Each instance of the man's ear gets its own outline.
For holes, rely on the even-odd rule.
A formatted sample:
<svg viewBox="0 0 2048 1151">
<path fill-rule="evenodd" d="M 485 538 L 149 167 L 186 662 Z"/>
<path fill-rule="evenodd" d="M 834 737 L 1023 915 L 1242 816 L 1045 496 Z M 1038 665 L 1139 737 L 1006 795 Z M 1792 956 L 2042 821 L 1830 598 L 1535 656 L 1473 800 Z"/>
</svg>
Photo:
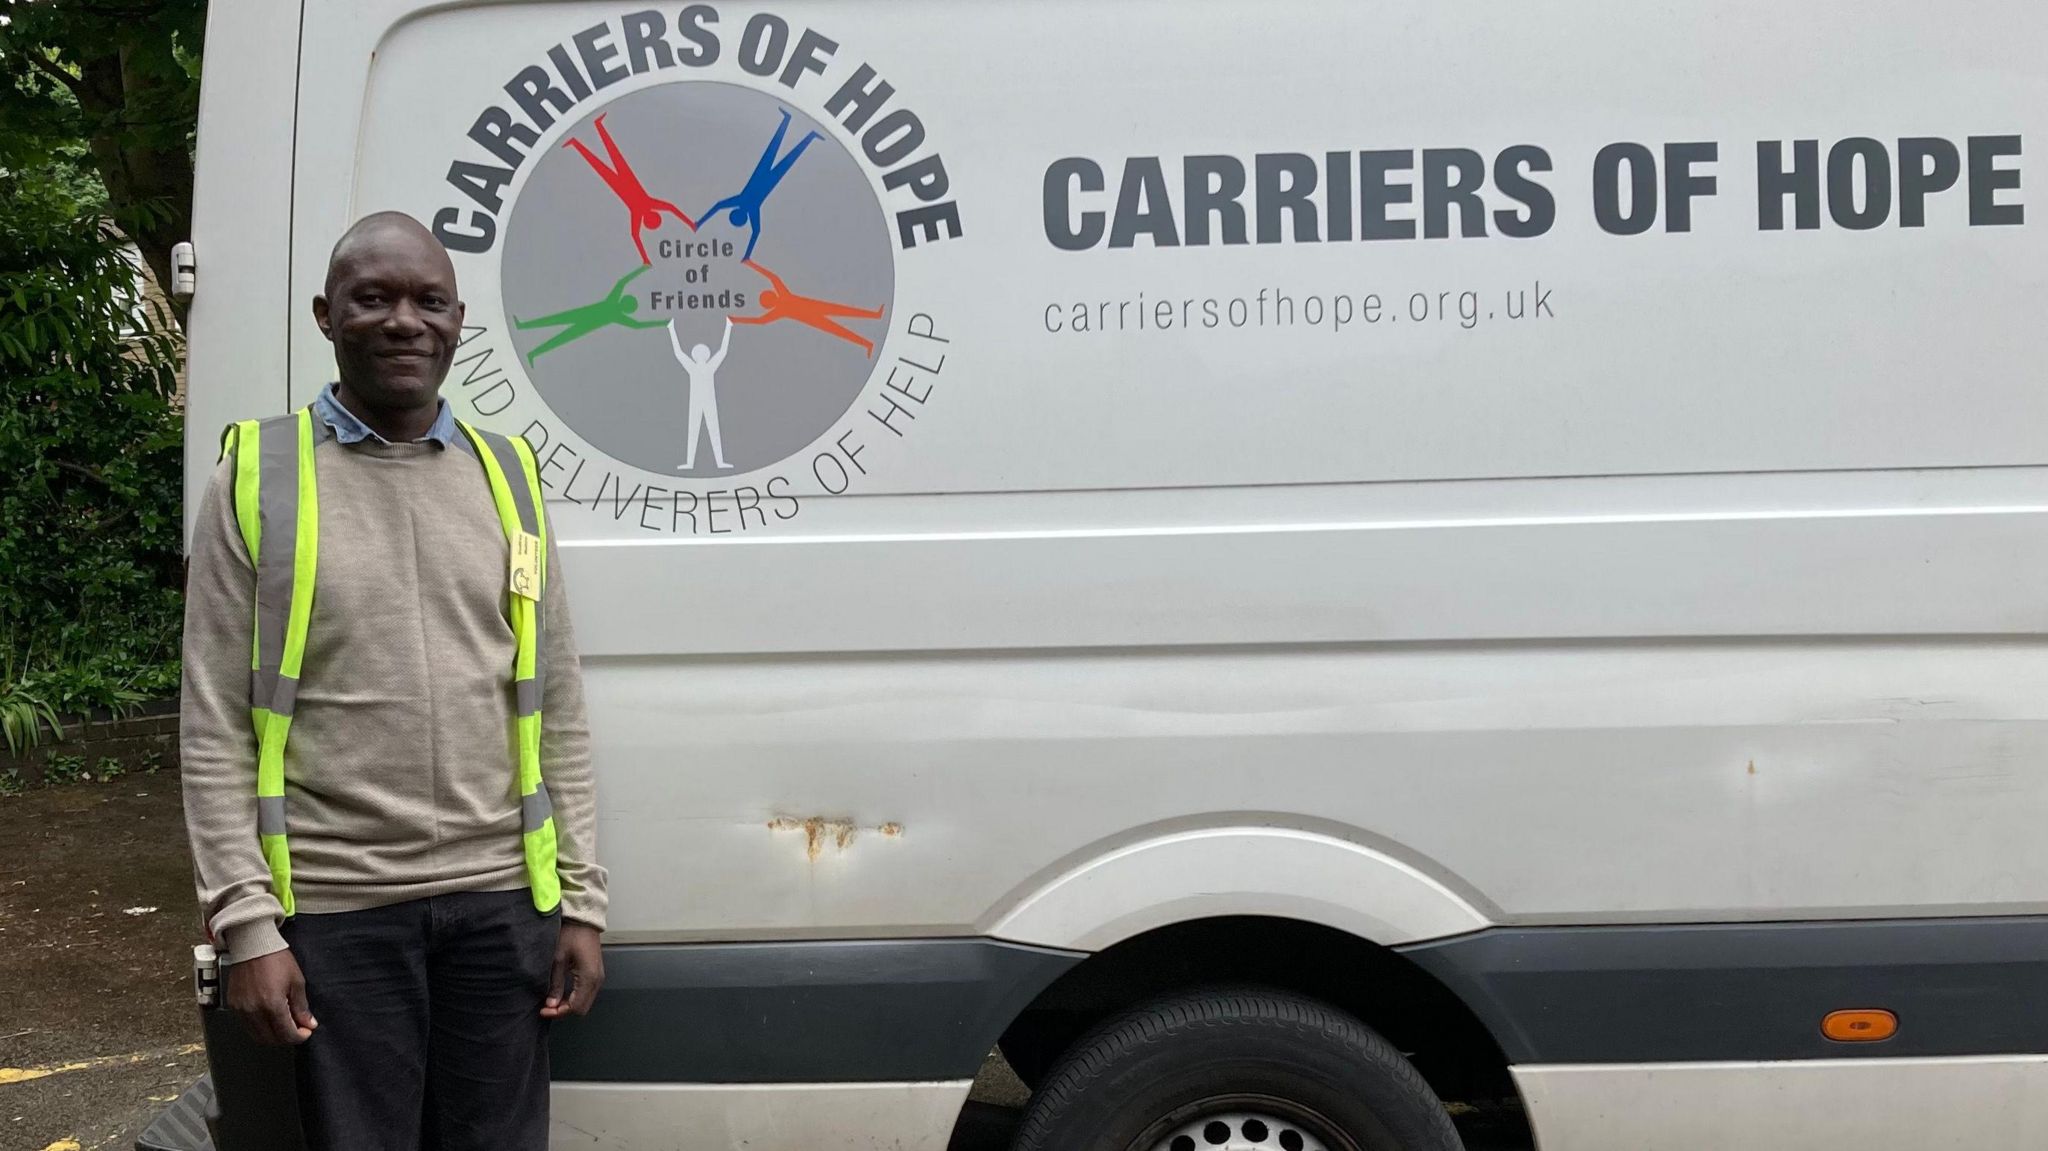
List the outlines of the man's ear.
<svg viewBox="0 0 2048 1151">
<path fill-rule="evenodd" d="M 460 329 L 466 319 L 466 302 L 458 300 L 455 306 L 455 311 L 458 329 Z"/>
<path fill-rule="evenodd" d="M 324 336 L 331 341 L 333 337 L 328 299 L 322 294 L 316 294 L 312 302 L 312 311 L 317 324 Z"/>
</svg>

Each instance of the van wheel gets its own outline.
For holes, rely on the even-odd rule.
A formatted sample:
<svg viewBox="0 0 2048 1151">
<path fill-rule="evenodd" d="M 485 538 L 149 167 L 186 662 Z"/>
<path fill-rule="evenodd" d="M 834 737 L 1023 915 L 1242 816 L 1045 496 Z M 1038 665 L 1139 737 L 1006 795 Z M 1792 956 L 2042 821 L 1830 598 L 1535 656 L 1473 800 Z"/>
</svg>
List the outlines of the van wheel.
<svg viewBox="0 0 2048 1151">
<path fill-rule="evenodd" d="M 1012 1151 L 1462 1151 L 1462 1144 L 1445 1109 L 1412 1065 L 1380 1036 L 1343 1012 L 1302 996 L 1261 989 L 1209 990 L 1159 999 L 1112 1020 L 1080 1040 L 1059 1062 L 1033 1097 Z"/>
</svg>

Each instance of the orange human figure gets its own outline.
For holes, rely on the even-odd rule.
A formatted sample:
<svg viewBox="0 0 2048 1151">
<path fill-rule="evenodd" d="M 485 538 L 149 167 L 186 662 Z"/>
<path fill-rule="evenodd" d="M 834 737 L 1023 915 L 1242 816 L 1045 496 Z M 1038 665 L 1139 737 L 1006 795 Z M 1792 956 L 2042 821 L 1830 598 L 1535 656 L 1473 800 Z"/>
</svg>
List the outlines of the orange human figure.
<svg viewBox="0 0 2048 1151">
<path fill-rule="evenodd" d="M 610 161 L 609 166 L 578 139 L 567 139 L 565 146 L 574 148 L 600 176 L 631 213 L 633 241 L 644 265 L 650 264 L 641 236 L 642 229 L 660 229 L 662 212 L 672 213 L 694 231 L 698 225 L 673 203 L 655 198 L 643 185 L 604 125 L 605 114 L 599 114 L 593 122 Z"/>
<path fill-rule="evenodd" d="M 752 261 L 746 261 L 746 266 L 767 278 L 773 287 L 760 293 L 759 301 L 766 310 L 761 315 L 749 317 L 731 317 L 735 324 L 763 325 L 783 320 L 792 320 L 860 346 L 869 359 L 873 357 L 873 343 L 836 322 L 834 317 L 880 319 L 885 311 L 880 308 L 869 310 L 798 295 L 774 272 Z"/>
</svg>

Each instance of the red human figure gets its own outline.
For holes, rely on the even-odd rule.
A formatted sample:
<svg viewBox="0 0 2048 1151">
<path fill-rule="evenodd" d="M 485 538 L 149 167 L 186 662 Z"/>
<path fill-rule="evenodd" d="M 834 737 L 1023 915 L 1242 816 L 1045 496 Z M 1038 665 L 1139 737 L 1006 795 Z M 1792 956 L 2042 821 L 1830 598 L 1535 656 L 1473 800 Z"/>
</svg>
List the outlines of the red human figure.
<svg viewBox="0 0 2048 1151">
<path fill-rule="evenodd" d="M 609 166 L 578 139 L 567 139 L 565 146 L 574 148 L 600 176 L 631 213 L 633 241 L 644 265 L 650 264 L 641 236 L 642 229 L 659 230 L 662 212 L 672 213 L 694 231 L 698 225 L 671 202 L 655 198 L 643 185 L 605 127 L 605 114 L 599 114 L 593 122 L 610 161 Z"/>
<path fill-rule="evenodd" d="M 883 308 L 868 310 L 795 294 L 777 274 L 754 262 L 746 260 L 746 265 L 769 280 L 773 287 L 760 293 L 759 301 L 766 310 L 759 316 L 731 318 L 735 324 L 763 325 L 783 320 L 792 320 L 860 346 L 868 357 L 872 359 L 873 343 L 836 322 L 835 317 L 877 319 L 883 317 Z"/>
</svg>

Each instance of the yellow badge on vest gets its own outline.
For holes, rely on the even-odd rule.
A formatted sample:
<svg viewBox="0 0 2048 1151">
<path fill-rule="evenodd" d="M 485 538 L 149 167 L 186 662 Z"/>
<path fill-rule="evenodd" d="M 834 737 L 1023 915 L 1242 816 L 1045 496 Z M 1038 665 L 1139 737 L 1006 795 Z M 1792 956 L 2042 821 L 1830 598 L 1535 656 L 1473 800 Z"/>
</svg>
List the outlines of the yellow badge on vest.
<svg viewBox="0 0 2048 1151">
<path fill-rule="evenodd" d="M 531 601 L 537 601 L 539 595 L 540 577 L 541 544 L 537 535 L 521 530 L 513 534 L 509 571 L 509 586 L 511 593 Z"/>
</svg>

